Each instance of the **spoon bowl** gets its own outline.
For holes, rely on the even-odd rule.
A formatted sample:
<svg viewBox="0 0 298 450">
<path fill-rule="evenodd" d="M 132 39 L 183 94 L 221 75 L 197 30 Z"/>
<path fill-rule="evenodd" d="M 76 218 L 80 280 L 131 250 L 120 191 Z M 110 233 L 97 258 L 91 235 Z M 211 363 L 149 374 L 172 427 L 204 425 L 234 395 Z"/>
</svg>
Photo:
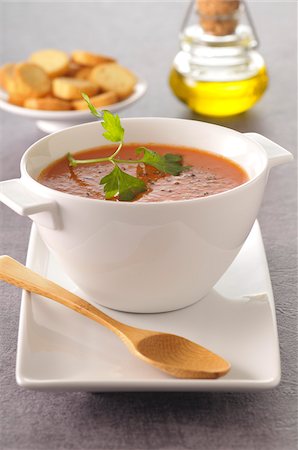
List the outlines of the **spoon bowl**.
<svg viewBox="0 0 298 450">
<path fill-rule="evenodd" d="M 139 341 L 136 349 L 139 353 L 139 357 L 166 372 L 174 376 L 184 378 L 207 378 L 214 379 L 223 375 L 229 371 L 230 365 L 227 361 L 203 347 L 183 337 L 171 334 L 163 333 L 150 334 L 150 335 Z"/>
<path fill-rule="evenodd" d="M 53 300 L 107 327 L 122 339 L 132 353 L 136 356 L 157 368 L 177 378 L 200 378 L 213 379 L 224 375 L 230 370 L 230 364 L 218 355 L 185 338 L 176 335 L 154 331 L 141 329 L 127 325 L 112 318 L 84 300 L 53 282 L 32 271 L 9 256 L 0 256 L 0 278 L 8 283 Z"/>
</svg>

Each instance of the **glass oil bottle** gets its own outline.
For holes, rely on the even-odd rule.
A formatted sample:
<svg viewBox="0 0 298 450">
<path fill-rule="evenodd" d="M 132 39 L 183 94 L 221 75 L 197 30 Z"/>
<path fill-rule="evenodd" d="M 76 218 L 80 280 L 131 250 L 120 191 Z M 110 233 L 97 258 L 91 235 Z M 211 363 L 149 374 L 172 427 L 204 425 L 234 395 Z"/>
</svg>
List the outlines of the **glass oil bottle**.
<svg viewBox="0 0 298 450">
<path fill-rule="evenodd" d="M 174 59 L 169 81 L 171 88 L 175 95 L 197 113 L 208 116 L 219 117 L 229 116 L 241 113 L 251 108 L 261 97 L 266 89 L 268 82 L 268 77 L 263 57 L 255 50 L 258 46 L 258 39 L 248 10 L 244 1 L 234 0 L 195 0 L 190 3 L 180 34 L 180 41 L 181 49 Z"/>
</svg>

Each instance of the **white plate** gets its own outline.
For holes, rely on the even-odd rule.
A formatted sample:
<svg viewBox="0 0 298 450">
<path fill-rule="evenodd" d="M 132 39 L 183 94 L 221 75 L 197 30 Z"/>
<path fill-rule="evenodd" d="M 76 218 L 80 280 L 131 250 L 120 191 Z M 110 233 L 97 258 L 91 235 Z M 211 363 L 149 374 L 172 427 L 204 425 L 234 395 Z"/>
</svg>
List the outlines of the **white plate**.
<svg viewBox="0 0 298 450">
<path fill-rule="evenodd" d="M 7 95 L 2 91 L 0 91 L 0 108 L 8 112 L 22 116 L 26 118 L 36 120 L 37 127 L 48 134 L 74 125 L 95 120 L 88 109 L 81 111 L 50 111 L 34 110 L 14 105 L 7 101 Z M 117 112 L 127 107 L 135 102 L 144 95 L 147 89 L 147 84 L 145 80 L 139 79 L 136 85 L 133 93 L 129 97 L 122 101 L 103 107 L 112 112 Z"/>
<path fill-rule="evenodd" d="M 18 343 L 16 375 L 17 383 L 25 388 L 48 390 L 109 391 L 241 391 L 274 388 L 280 382 L 280 362 L 274 303 L 268 269 L 259 227 L 256 223 L 241 252 L 211 293 L 201 301 L 187 308 L 174 312 L 155 314 L 131 314 L 102 309 L 115 318 L 131 325 L 180 334 L 214 351 L 231 362 L 231 371 L 225 376 L 216 380 L 186 380 L 172 378 L 132 356 L 122 342 L 108 330 L 63 306 L 34 294 L 23 292 Z M 76 290 L 73 284 L 64 274 L 41 240 L 33 225 L 28 251 L 27 266 L 71 290 Z"/>
</svg>

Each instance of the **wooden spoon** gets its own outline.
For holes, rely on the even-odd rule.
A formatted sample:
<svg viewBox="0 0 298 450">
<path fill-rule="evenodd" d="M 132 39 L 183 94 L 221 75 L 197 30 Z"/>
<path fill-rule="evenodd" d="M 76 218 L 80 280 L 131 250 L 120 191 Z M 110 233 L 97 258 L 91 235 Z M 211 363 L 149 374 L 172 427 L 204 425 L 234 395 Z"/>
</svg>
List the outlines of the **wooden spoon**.
<svg viewBox="0 0 298 450">
<path fill-rule="evenodd" d="M 194 378 L 213 379 L 224 375 L 230 370 L 230 364 L 222 358 L 203 347 L 185 338 L 176 335 L 136 328 L 117 321 L 74 294 L 29 269 L 10 257 L 5 255 L 0 257 L 0 278 L 8 283 L 51 299 L 107 327 L 120 337 L 134 355 L 165 372 L 179 378 Z"/>
</svg>

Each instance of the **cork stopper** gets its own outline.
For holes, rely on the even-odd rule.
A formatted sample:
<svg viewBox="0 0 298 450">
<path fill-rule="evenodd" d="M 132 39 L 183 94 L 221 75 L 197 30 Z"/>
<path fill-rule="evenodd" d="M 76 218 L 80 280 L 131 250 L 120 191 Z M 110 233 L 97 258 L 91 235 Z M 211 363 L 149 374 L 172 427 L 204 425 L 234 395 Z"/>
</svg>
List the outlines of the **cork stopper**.
<svg viewBox="0 0 298 450">
<path fill-rule="evenodd" d="M 203 29 L 206 33 L 211 34 L 217 36 L 223 36 L 228 35 L 234 33 L 236 27 L 238 22 L 237 14 L 240 4 L 240 0 L 196 0 L 197 11 L 198 11 L 200 18 L 200 24 Z"/>
</svg>

